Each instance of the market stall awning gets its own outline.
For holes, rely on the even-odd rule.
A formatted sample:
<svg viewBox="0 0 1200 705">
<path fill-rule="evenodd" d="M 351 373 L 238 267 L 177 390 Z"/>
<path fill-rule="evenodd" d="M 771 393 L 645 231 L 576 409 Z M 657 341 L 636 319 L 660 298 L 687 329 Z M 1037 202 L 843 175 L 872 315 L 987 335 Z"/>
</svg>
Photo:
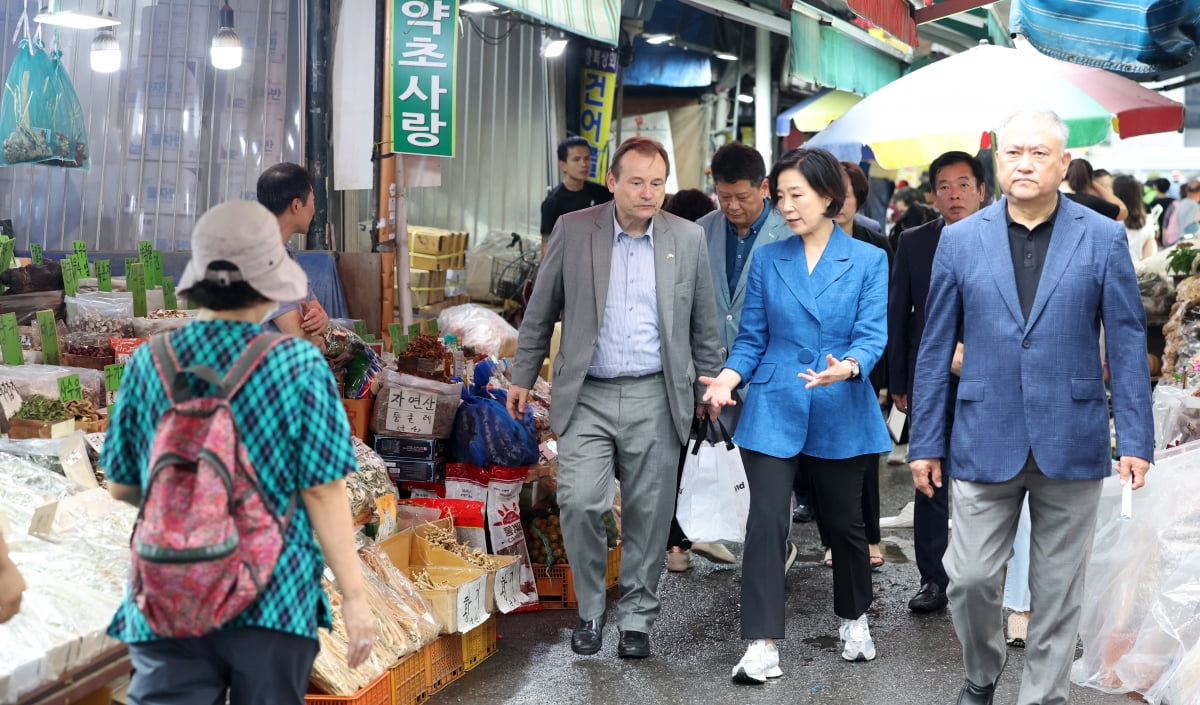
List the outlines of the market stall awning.
<svg viewBox="0 0 1200 705">
<path fill-rule="evenodd" d="M 797 131 L 804 132 L 816 132 L 822 130 L 839 117 L 855 104 L 862 100 L 862 96 L 834 89 L 824 88 L 779 114 L 776 118 L 776 135 L 789 135 L 793 123 Z"/>
<path fill-rule="evenodd" d="M 899 77 L 907 63 L 895 54 L 875 47 L 876 40 L 865 31 L 852 27 L 844 32 L 835 27 L 801 13 L 798 9 L 792 14 L 791 43 L 792 48 L 790 73 L 796 78 L 821 86 L 861 95 L 868 95 Z"/>
<path fill-rule="evenodd" d="M 1013 0 L 1010 17 L 1011 32 L 1023 35 L 1041 52 L 1061 60 L 1107 69 L 1141 81 L 1161 80 L 1198 70 L 1197 57 L 1200 53 L 1200 10 L 1195 2 L 1166 3 L 1149 0 L 1106 0 L 1102 3 L 1082 3 L 1071 0 Z"/>
<path fill-rule="evenodd" d="M 569 31 L 575 34 L 616 46 L 618 42 L 620 27 L 621 4 L 619 0 L 490 0 L 495 3 L 542 20 L 549 24 Z"/>
</svg>

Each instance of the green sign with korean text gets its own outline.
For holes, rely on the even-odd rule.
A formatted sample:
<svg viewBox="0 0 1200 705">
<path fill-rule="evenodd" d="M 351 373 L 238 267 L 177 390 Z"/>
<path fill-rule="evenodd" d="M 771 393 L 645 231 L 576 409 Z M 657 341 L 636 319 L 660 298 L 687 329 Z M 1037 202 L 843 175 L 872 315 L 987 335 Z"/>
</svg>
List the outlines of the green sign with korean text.
<svg viewBox="0 0 1200 705">
<path fill-rule="evenodd" d="M 392 86 L 393 152 L 449 157 L 455 154 L 455 107 L 458 0 L 392 0 L 394 21 L 391 61 L 393 82 Z"/>
</svg>

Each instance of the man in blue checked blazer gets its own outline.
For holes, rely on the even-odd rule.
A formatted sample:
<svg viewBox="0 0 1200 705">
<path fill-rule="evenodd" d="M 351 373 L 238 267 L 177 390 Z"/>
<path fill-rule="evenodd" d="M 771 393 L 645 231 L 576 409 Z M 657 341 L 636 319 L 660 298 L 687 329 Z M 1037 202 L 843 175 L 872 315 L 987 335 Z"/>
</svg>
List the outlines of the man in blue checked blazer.
<svg viewBox="0 0 1200 705">
<path fill-rule="evenodd" d="M 1067 704 L 1086 565 L 1090 554 L 1101 480 L 1112 473 L 1108 407 L 1100 354 L 1100 327 L 1104 325 L 1121 479 L 1141 487 L 1154 449 L 1145 337 L 1145 316 L 1122 225 L 1058 195 L 1069 161 L 1066 126 L 1053 112 L 1020 112 L 1007 119 L 998 131 L 997 177 L 1006 198 L 943 231 L 934 262 L 924 333 L 915 372 L 910 463 L 917 489 L 928 495 L 941 483 L 941 460 L 950 458 L 953 531 L 945 562 L 954 624 L 964 651 L 965 678 L 958 704 L 989 705 L 1006 660 L 1001 601 L 1001 572 L 1009 556 L 1023 499 L 1028 496 L 1032 523 L 1030 584 L 1032 611 L 1018 705 L 1060 705 Z M 955 400 L 948 399 L 949 371 L 960 329 L 965 351 Z M 946 433 L 946 404 L 955 403 L 953 431 Z"/>
</svg>

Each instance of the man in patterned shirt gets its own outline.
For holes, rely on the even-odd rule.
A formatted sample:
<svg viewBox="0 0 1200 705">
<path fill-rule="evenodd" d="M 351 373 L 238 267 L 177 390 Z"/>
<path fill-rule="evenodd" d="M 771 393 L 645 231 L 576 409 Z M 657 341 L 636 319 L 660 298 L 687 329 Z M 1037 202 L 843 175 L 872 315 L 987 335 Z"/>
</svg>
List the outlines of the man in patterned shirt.
<svg viewBox="0 0 1200 705">
<path fill-rule="evenodd" d="M 156 703 L 208 705 L 215 702 L 254 703 L 303 703 L 312 664 L 318 650 L 317 627 L 331 627 L 331 611 L 320 581 L 327 562 L 343 595 L 341 615 L 350 638 L 348 662 L 354 668 L 370 654 L 374 620 L 367 606 L 343 478 L 357 468 L 348 423 L 330 371 L 317 348 L 291 337 L 272 347 L 230 403 L 248 459 L 256 470 L 267 507 L 279 517 L 296 500 L 277 566 L 255 601 L 240 615 L 213 632 L 193 639 L 163 638 L 153 632 L 139 608 L 128 594 L 114 618 L 108 635 L 128 643 L 135 672 L 129 691 L 129 705 Z M 276 219 L 261 204 L 232 201 L 213 208 L 195 224 L 192 255 L 179 286 L 200 308 L 196 321 L 168 335 L 181 367 L 207 366 L 223 376 L 262 329 L 260 323 L 280 302 L 301 299 L 307 287 L 306 275 L 284 249 Z M 150 345 L 143 345 L 132 355 L 117 396 L 101 464 L 108 473 L 111 495 L 138 507 L 147 488 L 147 466 L 157 424 L 170 403 L 151 357 Z M 194 397 L 211 396 L 213 386 L 193 375 L 187 377 Z"/>
</svg>

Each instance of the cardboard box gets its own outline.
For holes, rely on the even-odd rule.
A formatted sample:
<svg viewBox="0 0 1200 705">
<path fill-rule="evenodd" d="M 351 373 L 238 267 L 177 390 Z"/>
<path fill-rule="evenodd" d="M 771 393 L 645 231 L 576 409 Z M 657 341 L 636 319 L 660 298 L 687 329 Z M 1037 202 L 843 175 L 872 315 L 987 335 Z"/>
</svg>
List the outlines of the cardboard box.
<svg viewBox="0 0 1200 705">
<path fill-rule="evenodd" d="M 443 439 L 416 437 L 397 437 L 377 434 L 374 443 L 374 450 L 382 456 L 387 456 L 398 459 L 407 459 L 429 461 L 444 460 L 448 453 L 447 441 Z"/>
<path fill-rule="evenodd" d="M 453 529 L 453 522 L 448 518 L 413 528 L 411 532 L 409 554 L 409 566 L 425 566 L 479 568 L 478 566 L 445 549 L 431 543 L 425 537 L 432 528 Z M 487 579 L 484 590 L 485 610 L 490 613 L 496 611 L 496 582 L 499 575 L 504 572 L 509 580 L 520 586 L 520 569 L 517 556 L 499 555 L 491 555 L 497 565 L 493 568 L 486 569 Z"/>
<path fill-rule="evenodd" d="M 426 571 L 434 581 L 449 583 L 452 587 L 433 590 L 418 590 L 430 603 L 442 634 L 451 634 L 466 631 L 485 621 L 488 615 L 485 609 L 486 572 L 479 568 L 467 565 L 463 560 L 443 549 L 437 549 L 448 558 L 418 545 L 425 540 L 418 538 L 417 533 L 422 527 L 403 530 L 379 543 L 380 547 L 394 564 L 411 579 L 417 572 Z M 469 600 L 479 609 L 473 611 L 469 609 L 468 620 L 460 619 L 460 608 L 466 607 Z M 426 564 L 424 560 L 441 560 L 446 564 Z M 442 520 L 435 523 L 440 526 L 453 525 L 449 520 Z"/>
<path fill-rule="evenodd" d="M 433 271 L 422 269 L 409 269 L 409 287 L 411 291 L 412 306 L 418 307 L 442 301 L 445 297 L 446 271 Z"/>
<path fill-rule="evenodd" d="M 465 295 L 449 297 L 438 303 L 414 308 L 414 315 L 433 318 L 442 311 L 448 308 L 459 305 L 465 304 L 470 302 L 469 296 Z"/>
<path fill-rule="evenodd" d="M 465 251 L 467 247 L 467 232 L 456 232 L 419 226 L 409 227 L 409 251 L 415 253 L 439 255 Z"/>
<path fill-rule="evenodd" d="M 410 252 L 410 269 L 426 270 L 443 272 L 450 269 L 466 269 L 466 254 L 462 251 L 453 253 L 437 255 Z"/>
<path fill-rule="evenodd" d="M 381 455 L 391 480 L 396 483 L 408 481 L 427 482 L 444 482 L 446 475 L 446 465 L 444 461 L 426 461 L 386 456 Z"/>
</svg>

